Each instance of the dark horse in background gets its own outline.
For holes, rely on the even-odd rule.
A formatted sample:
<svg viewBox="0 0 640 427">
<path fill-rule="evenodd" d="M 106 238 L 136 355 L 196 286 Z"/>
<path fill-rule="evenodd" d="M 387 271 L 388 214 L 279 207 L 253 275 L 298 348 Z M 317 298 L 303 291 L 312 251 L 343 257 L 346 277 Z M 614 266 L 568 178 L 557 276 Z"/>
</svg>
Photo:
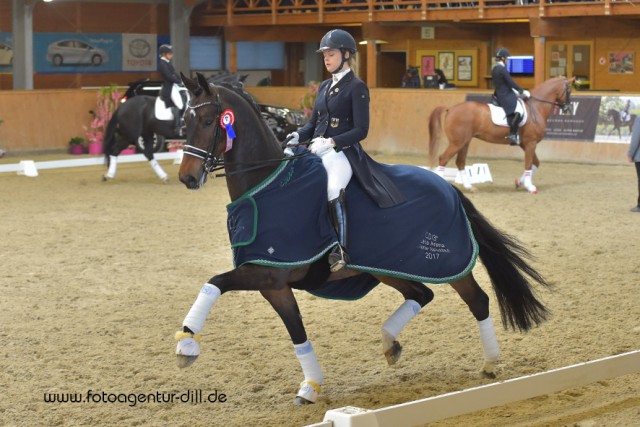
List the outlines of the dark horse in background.
<svg viewBox="0 0 640 427">
<path fill-rule="evenodd" d="M 489 104 L 467 101 L 449 107 L 445 106 L 436 107 L 432 112 L 429 119 L 429 151 L 431 167 L 435 166 L 438 153 L 438 145 L 443 136 L 448 139 L 448 146 L 438 158 L 436 171 L 441 177 L 444 173 L 444 168 L 452 157 L 456 155 L 456 165 L 462 177 L 464 188 L 471 191 L 472 187 L 468 175 L 464 173 L 467 153 L 472 138 L 477 138 L 487 142 L 499 144 L 509 144 L 505 138 L 509 132 L 509 127 L 493 124 Z M 529 192 L 535 194 L 537 190 L 532 181 L 532 177 L 540 162 L 535 152 L 537 144 L 543 139 L 546 129 L 546 122 L 552 111 L 560 109 L 566 114 L 570 112 L 570 96 L 572 79 L 568 80 L 564 77 L 557 77 L 546 81 L 531 90 L 531 96 L 527 101 L 525 106 L 528 114 L 527 122 L 520 129 L 521 142 L 520 147 L 524 152 L 525 171 L 521 177 L 516 180 L 516 187 L 524 186 Z"/>
<path fill-rule="evenodd" d="M 304 326 L 293 290 L 319 291 L 341 279 L 372 278 L 374 285 L 382 283 L 395 289 L 403 296 L 404 302 L 384 325 L 393 323 L 395 327 L 383 328 L 382 340 L 383 353 L 391 365 L 400 358 L 401 345 L 395 340 L 405 324 L 433 299 L 434 293 L 422 283 L 395 276 L 362 272 L 348 267 L 331 274 L 327 260 L 328 247 L 315 261 L 295 263 L 286 267 L 247 262 L 225 273 L 217 274 L 206 282 L 184 320 L 182 330 L 176 333 L 178 366 L 189 367 L 200 354 L 200 334 L 209 313 L 220 296 L 231 291 L 258 291 L 271 305 L 283 321 L 292 341 L 305 378 L 296 396 L 296 404 L 312 403 L 317 400 L 322 380 L 322 373 Z M 180 166 L 179 179 L 189 189 L 200 189 L 205 183 L 209 173 L 224 168 L 228 191 L 232 202 L 245 202 L 249 194 L 281 167 L 282 162 L 296 161 L 283 155 L 282 146 L 262 119 L 256 104 L 240 86 L 219 86 L 210 84 L 199 73 L 195 81 L 182 76 L 183 82 L 192 94 L 185 116 L 187 127 L 187 143 L 184 148 L 185 155 Z M 440 213 L 449 219 L 455 213 L 466 216 L 466 244 L 477 241 L 477 253 L 487 271 L 499 304 L 503 326 L 526 331 L 545 320 L 548 311 L 535 295 L 530 280 L 547 287 L 546 281 L 525 261 L 530 254 L 518 241 L 494 228 L 459 190 L 420 168 L 405 166 L 416 174 L 426 174 L 429 179 L 429 187 L 417 191 L 446 194 L 452 204 Z M 456 290 L 477 321 L 484 355 L 483 373 L 493 377 L 499 349 L 489 310 L 489 297 L 480 287 L 469 268 L 446 281 Z M 231 111 L 235 117 L 235 138 L 230 146 L 220 119 Z M 307 192 L 319 195 L 321 203 L 326 203 L 326 180 Z M 401 221 L 424 222 L 415 213 Z M 390 241 L 391 247 L 408 243 Z M 405 309 L 408 304 L 412 307 L 409 317 Z M 266 224 L 275 233 L 273 224 Z M 308 151 L 294 156 L 304 156 Z M 460 259 L 455 253 L 451 258 Z"/>
<path fill-rule="evenodd" d="M 630 114 L 628 120 L 623 120 L 620 111 L 613 109 L 608 109 L 606 114 L 609 121 L 610 120 L 613 126 L 608 133 L 608 137 L 615 131 L 617 131 L 620 139 L 622 139 L 621 130 L 622 127 L 629 127 L 629 135 L 631 134 L 634 123 L 636 118 L 636 114 Z"/>
</svg>

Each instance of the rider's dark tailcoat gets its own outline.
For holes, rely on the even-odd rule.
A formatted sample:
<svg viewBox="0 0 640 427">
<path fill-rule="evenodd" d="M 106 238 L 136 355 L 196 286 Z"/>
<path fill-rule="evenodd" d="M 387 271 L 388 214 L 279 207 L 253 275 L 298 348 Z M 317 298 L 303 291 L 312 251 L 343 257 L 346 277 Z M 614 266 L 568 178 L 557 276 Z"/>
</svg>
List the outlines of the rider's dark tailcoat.
<svg viewBox="0 0 640 427">
<path fill-rule="evenodd" d="M 158 63 L 158 70 L 162 77 L 164 81 L 161 89 L 160 96 L 167 106 L 168 107 L 176 106 L 171 99 L 171 92 L 173 84 L 182 84 L 181 80 L 170 61 L 163 58 L 161 58 Z"/>
<path fill-rule="evenodd" d="M 501 63 L 497 63 L 492 70 L 492 81 L 494 88 L 494 94 L 498 100 L 499 105 L 504 108 L 506 115 L 514 114 L 517 103 L 517 96 L 513 89 L 515 89 L 518 93 L 522 93 L 523 89 L 513 80 L 505 65 Z"/>
<path fill-rule="evenodd" d="M 381 207 L 389 207 L 404 201 L 404 196 L 381 169 L 380 165 L 371 158 L 364 150 L 360 142 L 367 137 L 369 125 L 369 90 L 365 83 L 361 80 L 351 71 L 344 76 L 336 85 L 330 88 L 332 79 L 325 80 L 320 84 L 312 114 L 308 122 L 298 130 L 300 141 L 306 141 L 318 137 L 333 138 L 337 151 L 343 151 L 350 163 L 354 175 L 364 189 L 376 202 Z"/>
</svg>

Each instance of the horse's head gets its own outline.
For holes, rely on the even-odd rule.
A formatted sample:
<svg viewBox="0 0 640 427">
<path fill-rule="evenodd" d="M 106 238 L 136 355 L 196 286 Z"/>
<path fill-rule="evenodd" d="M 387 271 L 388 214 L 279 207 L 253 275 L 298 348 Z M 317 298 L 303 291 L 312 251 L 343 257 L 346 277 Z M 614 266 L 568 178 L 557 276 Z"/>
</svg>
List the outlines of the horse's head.
<svg viewBox="0 0 640 427">
<path fill-rule="evenodd" d="M 224 168 L 226 169 L 227 181 L 232 197 L 252 183 L 247 179 L 232 187 L 228 175 L 236 176 L 247 170 L 253 170 L 258 168 L 245 168 L 248 164 L 257 163 L 266 158 L 282 157 L 282 151 L 273 134 L 262 119 L 259 109 L 250 95 L 243 91 L 242 86 L 224 82 L 221 86 L 209 82 L 198 72 L 196 80 L 181 76 L 186 87 L 192 95 L 185 114 L 185 120 L 187 127 L 187 139 L 184 149 L 184 156 L 180 166 L 179 179 L 190 189 L 200 189 L 206 181 L 208 173 Z M 252 178 L 261 176 L 263 171 L 247 173 Z"/>
<path fill-rule="evenodd" d="M 191 98 L 187 106 L 185 117 L 187 128 L 187 139 L 184 149 L 184 156 L 179 169 L 179 179 L 190 189 L 199 189 L 206 181 L 208 172 L 213 170 L 221 161 L 225 148 L 225 133 L 220 124 L 220 119 L 223 111 L 222 102 L 218 89 L 210 87 L 202 75 L 197 73 L 197 81 L 188 78 L 181 73 L 182 81 L 191 94 Z"/>
</svg>

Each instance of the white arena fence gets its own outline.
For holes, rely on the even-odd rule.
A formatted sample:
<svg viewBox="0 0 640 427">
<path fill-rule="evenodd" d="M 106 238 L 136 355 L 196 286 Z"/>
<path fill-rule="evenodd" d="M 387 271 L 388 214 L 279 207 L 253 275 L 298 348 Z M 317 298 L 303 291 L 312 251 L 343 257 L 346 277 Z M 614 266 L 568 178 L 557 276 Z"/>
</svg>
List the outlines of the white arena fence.
<svg viewBox="0 0 640 427">
<path fill-rule="evenodd" d="M 640 372 L 640 349 L 630 352 L 521 377 L 414 401 L 373 410 L 369 410 L 350 406 L 327 411 L 323 421 L 304 427 L 410 427 L 457 416 L 555 392 L 621 376 Z"/>
<path fill-rule="evenodd" d="M 22 160 L 18 163 L 12 164 L 0 164 L 0 173 L 5 172 L 13 172 L 27 176 L 38 176 L 37 171 L 43 169 L 49 169 L 69 167 L 76 167 L 87 166 L 104 165 L 105 161 L 104 156 L 91 157 L 76 159 L 70 159 L 47 161 L 35 162 L 32 160 Z M 180 164 L 183 154 L 182 149 L 175 152 L 170 152 L 154 153 L 155 160 L 162 160 L 173 159 L 175 164 Z M 147 161 L 146 157 L 142 154 L 127 155 L 118 156 L 118 164 Z"/>
</svg>

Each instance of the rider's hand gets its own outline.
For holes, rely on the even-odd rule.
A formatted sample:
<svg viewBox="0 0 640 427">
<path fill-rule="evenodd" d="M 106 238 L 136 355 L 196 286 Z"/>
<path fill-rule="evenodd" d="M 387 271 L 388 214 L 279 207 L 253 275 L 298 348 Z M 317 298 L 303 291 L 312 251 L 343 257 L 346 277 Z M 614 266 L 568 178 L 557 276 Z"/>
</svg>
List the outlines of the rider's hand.
<svg viewBox="0 0 640 427">
<path fill-rule="evenodd" d="M 330 151 L 334 148 L 330 138 L 317 137 L 312 139 L 312 143 L 309 147 L 309 150 L 313 153 L 319 156 L 322 156 Z"/>
<path fill-rule="evenodd" d="M 523 90 L 523 92 L 521 94 L 524 99 L 527 99 L 531 97 L 531 95 L 529 91 L 527 90 Z"/>
<path fill-rule="evenodd" d="M 292 146 L 300 144 L 299 143 L 299 136 L 298 132 L 295 132 L 295 131 L 289 134 L 288 134 L 286 138 L 290 140 L 287 143 L 288 146 Z"/>
</svg>

